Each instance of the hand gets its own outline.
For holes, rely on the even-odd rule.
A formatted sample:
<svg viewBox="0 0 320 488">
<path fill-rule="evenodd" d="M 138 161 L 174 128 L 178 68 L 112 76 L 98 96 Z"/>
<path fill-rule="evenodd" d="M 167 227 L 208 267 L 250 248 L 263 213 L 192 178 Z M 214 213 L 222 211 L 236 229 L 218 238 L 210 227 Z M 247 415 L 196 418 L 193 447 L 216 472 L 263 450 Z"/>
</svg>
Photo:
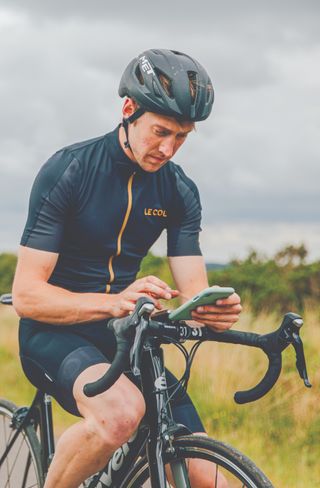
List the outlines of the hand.
<svg viewBox="0 0 320 488">
<path fill-rule="evenodd" d="M 162 306 L 158 299 L 169 300 L 179 295 L 179 292 L 170 288 L 165 282 L 154 276 L 150 275 L 139 279 L 135 281 L 124 290 L 118 294 L 110 295 L 110 297 L 114 297 L 111 309 L 111 313 L 113 317 L 121 317 L 126 315 L 134 310 L 137 300 L 142 297 L 150 297 L 157 309 L 161 310 Z"/>
<path fill-rule="evenodd" d="M 216 305 L 206 305 L 197 307 L 196 311 L 192 312 L 192 318 L 201 324 L 206 325 L 219 332 L 226 330 L 232 327 L 234 323 L 238 321 L 240 313 L 242 309 L 240 302 L 240 298 L 235 292 L 227 298 L 217 300 Z"/>
</svg>

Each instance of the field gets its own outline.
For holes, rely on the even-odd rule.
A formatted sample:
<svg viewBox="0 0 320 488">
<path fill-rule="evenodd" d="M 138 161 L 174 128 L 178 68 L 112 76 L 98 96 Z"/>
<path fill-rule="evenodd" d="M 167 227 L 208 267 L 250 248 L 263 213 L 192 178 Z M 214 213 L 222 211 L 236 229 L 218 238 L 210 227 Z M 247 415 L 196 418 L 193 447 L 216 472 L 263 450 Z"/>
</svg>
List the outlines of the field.
<svg viewBox="0 0 320 488">
<path fill-rule="evenodd" d="M 235 391 L 249 388 L 257 383 L 265 373 L 266 363 L 261 353 L 244 347 L 213 343 L 201 345 L 196 357 L 191 377 L 189 391 L 198 409 L 210 435 L 233 445 L 253 459 L 270 478 L 276 488 L 320 488 L 320 399 L 319 386 L 320 380 L 319 357 L 320 333 L 320 310 L 308 308 L 305 314 L 305 325 L 302 330 L 309 375 L 313 388 L 309 389 L 305 388 L 295 369 L 295 360 L 293 349 L 285 352 L 284 357 L 283 372 L 275 388 L 264 398 L 253 404 L 239 406 L 234 403 L 233 396 Z M 0 396 L 9 398 L 18 404 L 28 404 L 32 397 L 34 390 L 23 377 L 18 358 L 17 329 L 18 320 L 11 307 L 1 306 L 0 311 L 0 361 L 1 373 Z M 253 318 L 250 312 L 244 311 L 237 329 L 259 332 L 270 331 L 277 327 L 281 320 L 281 316 L 263 315 Z M 180 352 L 169 345 L 166 349 L 167 362 L 178 375 L 182 373 L 183 360 Z M 63 412 L 56 404 L 54 409 L 56 435 L 77 419 Z"/>
</svg>

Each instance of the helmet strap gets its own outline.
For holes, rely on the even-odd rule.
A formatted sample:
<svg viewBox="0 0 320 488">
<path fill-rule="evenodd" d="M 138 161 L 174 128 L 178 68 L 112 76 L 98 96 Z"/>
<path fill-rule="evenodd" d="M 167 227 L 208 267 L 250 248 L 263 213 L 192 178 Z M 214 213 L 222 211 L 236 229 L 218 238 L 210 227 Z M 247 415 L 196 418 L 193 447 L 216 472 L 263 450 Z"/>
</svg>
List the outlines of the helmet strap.
<svg viewBox="0 0 320 488">
<path fill-rule="evenodd" d="M 126 149 L 130 149 L 132 151 L 129 141 L 128 126 L 136 120 L 145 113 L 144 109 L 140 107 L 133 113 L 130 117 L 122 119 L 122 125 L 125 131 L 126 137 L 126 141 L 124 141 L 124 145 Z"/>
</svg>

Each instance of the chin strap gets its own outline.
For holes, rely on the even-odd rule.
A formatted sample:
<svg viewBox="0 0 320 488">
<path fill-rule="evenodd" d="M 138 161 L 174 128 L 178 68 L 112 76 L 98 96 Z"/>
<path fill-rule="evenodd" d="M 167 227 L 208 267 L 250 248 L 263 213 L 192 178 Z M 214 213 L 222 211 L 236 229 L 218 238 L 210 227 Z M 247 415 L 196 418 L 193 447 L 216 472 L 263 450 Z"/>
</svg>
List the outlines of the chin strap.
<svg viewBox="0 0 320 488">
<path fill-rule="evenodd" d="M 136 120 L 145 113 L 145 110 L 142 108 L 138 108 L 130 117 L 122 119 L 122 125 L 125 131 L 126 137 L 126 141 L 124 141 L 124 145 L 126 149 L 130 149 L 132 151 L 131 147 L 129 143 L 128 126 Z"/>
</svg>

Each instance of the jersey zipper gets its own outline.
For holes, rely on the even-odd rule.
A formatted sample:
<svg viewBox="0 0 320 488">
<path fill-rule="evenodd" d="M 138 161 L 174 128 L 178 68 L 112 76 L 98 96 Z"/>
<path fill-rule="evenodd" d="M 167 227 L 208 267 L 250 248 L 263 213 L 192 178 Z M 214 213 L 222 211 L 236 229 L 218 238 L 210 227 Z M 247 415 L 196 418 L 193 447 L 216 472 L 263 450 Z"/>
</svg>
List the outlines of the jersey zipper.
<svg viewBox="0 0 320 488">
<path fill-rule="evenodd" d="M 111 283 L 115 280 L 115 276 L 113 268 L 113 259 L 121 254 L 121 244 L 122 236 L 126 227 L 130 214 L 132 207 L 132 189 L 133 179 L 136 173 L 135 171 L 129 178 L 127 187 L 128 199 L 127 209 L 125 215 L 117 240 L 117 249 L 116 254 L 110 256 L 108 264 L 109 274 L 110 275 L 109 282 L 106 286 L 106 293 L 109 293 L 111 288 Z"/>
</svg>

